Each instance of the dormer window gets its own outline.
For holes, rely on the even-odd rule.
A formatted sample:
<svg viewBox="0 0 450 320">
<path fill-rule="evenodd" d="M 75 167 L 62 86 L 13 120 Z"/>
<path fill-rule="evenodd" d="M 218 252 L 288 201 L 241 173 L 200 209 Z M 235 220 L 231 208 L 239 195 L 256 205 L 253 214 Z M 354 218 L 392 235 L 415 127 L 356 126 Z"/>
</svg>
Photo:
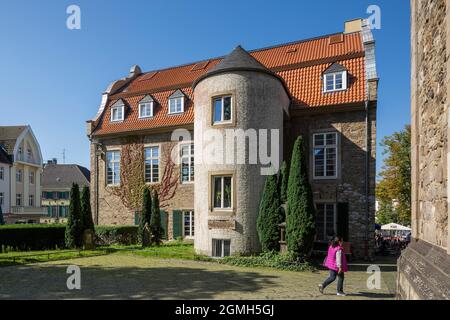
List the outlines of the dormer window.
<svg viewBox="0 0 450 320">
<path fill-rule="evenodd" d="M 146 96 L 144 99 L 139 102 L 139 117 L 140 119 L 144 118 L 148 118 L 153 117 L 154 101 L 152 97 L 150 96 Z"/>
<path fill-rule="evenodd" d="M 185 96 L 185 94 L 180 90 L 178 90 L 172 94 L 169 98 L 169 114 L 173 114 L 182 113 L 184 112 Z"/>
<path fill-rule="evenodd" d="M 325 71 L 323 75 L 324 89 L 325 93 L 347 90 L 347 81 L 348 75 L 347 77 L 348 71 L 341 64 L 335 63 Z"/>
<path fill-rule="evenodd" d="M 111 122 L 116 122 L 125 120 L 124 119 L 124 114 L 125 106 L 121 99 L 119 101 L 114 104 L 111 108 Z"/>
</svg>

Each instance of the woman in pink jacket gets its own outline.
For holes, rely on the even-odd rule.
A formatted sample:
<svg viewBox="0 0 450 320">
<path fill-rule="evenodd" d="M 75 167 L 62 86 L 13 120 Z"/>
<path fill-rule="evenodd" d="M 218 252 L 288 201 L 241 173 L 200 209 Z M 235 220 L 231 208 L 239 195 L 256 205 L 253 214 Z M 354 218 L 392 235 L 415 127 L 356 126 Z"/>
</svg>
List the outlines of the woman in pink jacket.
<svg viewBox="0 0 450 320">
<path fill-rule="evenodd" d="M 328 254 L 325 260 L 324 266 L 330 270 L 330 274 L 323 284 L 319 285 L 319 291 L 323 294 L 324 289 L 338 278 L 337 287 L 337 296 L 344 296 L 346 295 L 343 290 L 344 280 L 344 273 L 348 271 L 346 258 L 344 250 L 342 245 L 343 243 L 341 237 L 334 237 L 331 242 L 328 250 Z"/>
</svg>

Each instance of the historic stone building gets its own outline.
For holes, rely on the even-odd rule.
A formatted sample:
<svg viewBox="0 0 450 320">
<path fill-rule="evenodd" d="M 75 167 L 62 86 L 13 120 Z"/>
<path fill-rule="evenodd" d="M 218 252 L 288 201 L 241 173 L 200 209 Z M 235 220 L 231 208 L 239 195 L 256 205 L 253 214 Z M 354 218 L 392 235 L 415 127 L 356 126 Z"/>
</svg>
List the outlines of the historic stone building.
<svg viewBox="0 0 450 320">
<path fill-rule="evenodd" d="M 237 253 L 257 252 L 259 248 L 256 226 L 259 202 L 267 172 L 278 167 L 282 160 L 289 160 L 294 141 L 300 134 L 306 140 L 311 181 L 317 210 L 317 243 L 325 243 L 330 236 L 340 233 L 352 244 L 354 255 L 368 258 L 373 252 L 377 88 L 378 84 L 375 60 L 375 46 L 371 31 L 363 19 L 346 22 L 343 32 L 251 51 L 238 47 L 227 56 L 150 72 L 142 73 L 138 66 L 134 66 L 127 77 L 111 84 L 104 94 L 97 116 L 88 122 L 87 134 L 91 142 L 91 184 L 94 221 L 99 224 L 133 224 L 138 222 L 142 189 L 148 186 L 159 191 L 165 236 L 170 239 L 181 237 L 194 238 L 197 252 L 219 257 Z"/>
<path fill-rule="evenodd" d="M 450 85 L 450 0 L 412 0 L 411 31 L 412 52 L 411 56 L 412 152 L 412 218 L 413 240 L 398 261 L 398 297 L 404 299 L 450 299 L 450 262 L 449 209 L 448 203 L 449 195 L 448 180 L 450 173 L 450 164 L 448 159 L 450 134 L 448 125 L 449 121 Z"/>
</svg>

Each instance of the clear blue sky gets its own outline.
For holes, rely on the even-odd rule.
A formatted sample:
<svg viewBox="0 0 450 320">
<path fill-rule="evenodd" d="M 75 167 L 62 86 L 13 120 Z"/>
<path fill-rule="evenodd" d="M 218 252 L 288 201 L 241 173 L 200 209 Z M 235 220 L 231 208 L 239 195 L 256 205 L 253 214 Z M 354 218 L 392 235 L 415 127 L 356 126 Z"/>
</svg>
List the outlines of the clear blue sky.
<svg viewBox="0 0 450 320">
<path fill-rule="evenodd" d="M 366 8 L 373 4 L 380 6 L 382 15 L 382 29 L 374 31 L 377 44 L 377 59 L 380 83 L 377 130 L 378 142 L 385 136 L 402 129 L 410 120 L 410 98 L 409 1 L 401 0 L 340 1 L 328 0 L 304 1 L 250 1 L 238 0 L 206 1 L 166 0 L 138 1 L 75 0 L 7 1 L 2 0 L 0 8 L 0 125 L 30 124 L 40 143 L 44 159 L 57 158 L 62 161 L 62 150 L 66 149 L 66 162 L 89 166 L 89 146 L 85 131 L 85 122 L 96 114 L 100 101 L 101 94 L 112 81 L 126 76 L 132 64 L 139 64 L 144 71 L 176 65 L 226 54 L 239 43 L 247 50 L 343 31 L 344 21 L 360 17 L 367 17 Z M 66 25 L 66 9 L 71 3 L 81 7 L 81 30 L 67 30 Z M 378 148 L 378 169 L 382 165 L 380 148 Z"/>
</svg>

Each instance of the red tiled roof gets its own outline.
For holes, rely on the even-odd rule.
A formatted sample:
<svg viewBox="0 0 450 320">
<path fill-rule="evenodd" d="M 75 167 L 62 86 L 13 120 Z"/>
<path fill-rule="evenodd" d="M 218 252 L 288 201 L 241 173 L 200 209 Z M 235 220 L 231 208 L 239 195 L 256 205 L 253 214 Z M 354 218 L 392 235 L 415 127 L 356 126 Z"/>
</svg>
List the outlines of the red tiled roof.
<svg viewBox="0 0 450 320">
<path fill-rule="evenodd" d="M 284 79 L 292 96 L 294 105 L 308 107 L 314 107 L 362 102 L 366 100 L 366 91 L 364 51 L 360 33 L 344 34 L 342 43 L 328 36 L 253 51 L 249 53 L 265 66 L 275 72 Z M 146 73 L 139 76 L 119 92 L 110 97 L 110 101 L 104 111 L 94 132 L 95 136 L 115 133 L 192 124 L 194 120 L 193 94 L 191 86 L 195 80 L 219 63 L 224 58 L 217 58 L 209 60 Z M 330 65 L 337 61 L 348 69 L 350 82 L 348 90 L 335 93 L 323 93 L 322 74 Z M 181 89 L 189 98 L 184 114 L 176 115 L 168 115 L 167 97 L 177 89 Z M 151 94 L 156 101 L 153 118 L 144 120 L 138 118 L 138 102 L 147 94 Z M 110 123 L 110 106 L 116 102 L 121 97 L 126 103 L 128 108 L 124 122 Z"/>
</svg>

